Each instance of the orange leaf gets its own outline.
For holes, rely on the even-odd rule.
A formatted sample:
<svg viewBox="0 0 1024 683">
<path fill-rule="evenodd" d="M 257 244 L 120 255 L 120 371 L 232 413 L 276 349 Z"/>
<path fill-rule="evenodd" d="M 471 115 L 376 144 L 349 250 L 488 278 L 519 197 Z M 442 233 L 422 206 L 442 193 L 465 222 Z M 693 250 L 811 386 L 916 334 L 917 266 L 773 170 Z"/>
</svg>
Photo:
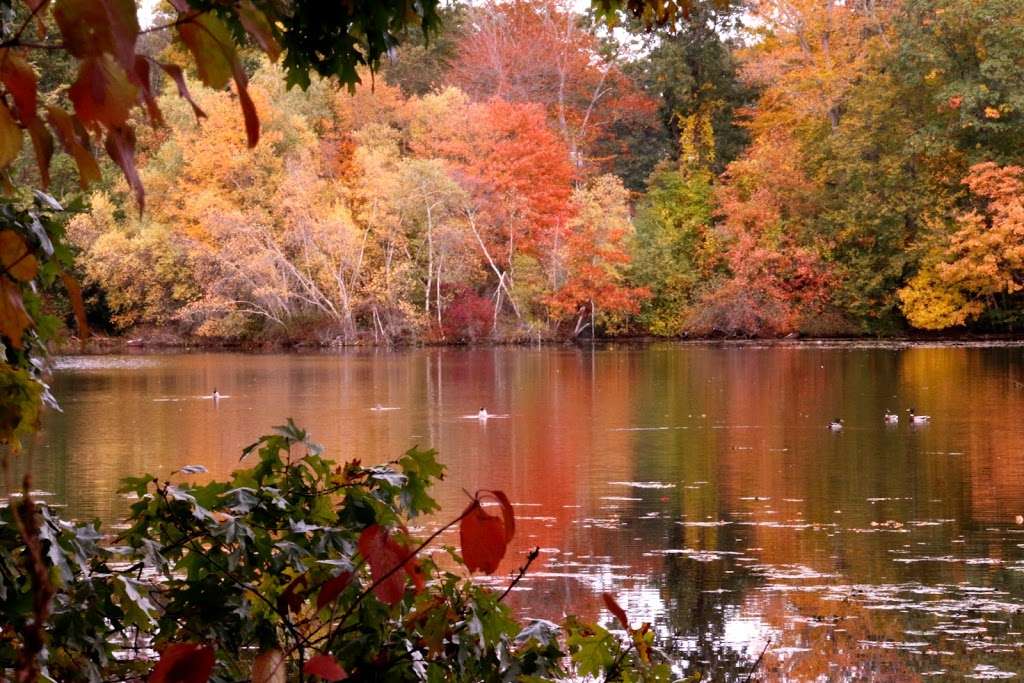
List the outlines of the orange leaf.
<svg viewBox="0 0 1024 683">
<path fill-rule="evenodd" d="M 143 187 L 135 165 L 134 155 L 135 139 L 134 132 L 129 128 L 112 129 L 106 138 L 105 147 L 110 157 L 118 164 L 135 193 L 141 215 L 144 208 L 145 199 Z"/>
<path fill-rule="evenodd" d="M 496 571 L 506 551 L 506 530 L 502 519 L 488 513 L 483 509 L 478 500 L 474 500 L 470 504 L 460 523 L 460 540 L 463 558 L 469 571 L 482 571 L 490 575 Z"/>
<path fill-rule="evenodd" d="M 192 643 L 179 643 L 167 646 L 162 652 L 158 663 L 149 676 L 149 683 L 207 683 L 211 674 L 215 663 L 213 647 Z"/>
<path fill-rule="evenodd" d="M 283 654 L 280 649 L 274 648 L 260 653 L 254 660 L 250 678 L 252 683 L 286 683 L 286 676 L 287 670 Z"/>
<path fill-rule="evenodd" d="M 394 605 L 403 598 L 405 586 L 405 571 L 403 565 L 407 561 L 408 551 L 395 541 L 382 526 L 376 524 L 366 528 L 362 533 L 358 543 L 360 554 L 366 559 L 370 566 L 372 579 L 375 583 L 380 582 L 374 589 L 375 595 L 385 604 Z"/>
<path fill-rule="evenodd" d="M 84 340 L 88 338 L 89 334 L 89 329 L 86 316 L 85 308 L 80 286 L 76 279 L 68 273 L 62 270 L 60 274 L 72 305 L 80 338 Z"/>
<path fill-rule="evenodd" d="M 19 349 L 23 348 L 22 339 L 24 332 L 31 324 L 31 320 L 26 313 L 19 288 L 14 282 L 5 277 L 0 277 L 0 336 L 6 337 L 14 348 Z"/>
<path fill-rule="evenodd" d="M 22 142 L 22 130 L 18 127 L 6 105 L 0 102 L 0 168 L 4 168 L 11 164 L 20 154 Z"/>
<path fill-rule="evenodd" d="M 99 57 L 84 61 L 80 66 L 77 79 L 68 92 L 77 115 L 86 126 L 102 124 L 110 128 L 121 126 L 126 122 L 139 95 L 139 90 L 129 79 L 124 69 L 108 54 L 104 54 Z"/>
<path fill-rule="evenodd" d="M 348 678 L 348 676 L 344 669 L 339 665 L 333 656 L 321 654 L 313 657 L 307 661 L 303 668 L 303 673 L 307 675 L 317 676 L 327 681 L 339 681 Z"/>
<path fill-rule="evenodd" d="M 36 259 L 23 238 L 12 230 L 2 230 L 0 234 L 0 265 L 8 275 L 21 282 L 27 282 L 35 278 L 38 272 L 38 264 Z"/>
<path fill-rule="evenodd" d="M 16 106 L 19 119 L 24 125 L 36 118 L 37 98 L 37 77 L 31 65 L 11 49 L 0 50 L 0 79 L 13 99 Z"/>
<path fill-rule="evenodd" d="M 317 610 L 323 609 L 324 606 L 334 601 L 341 592 L 351 584 L 353 577 L 352 572 L 344 571 L 337 576 L 325 582 L 318 593 L 317 598 Z"/>
<path fill-rule="evenodd" d="M 625 629 L 629 630 L 628 618 L 624 610 L 610 593 L 605 592 L 601 594 L 605 605 Z"/>
</svg>

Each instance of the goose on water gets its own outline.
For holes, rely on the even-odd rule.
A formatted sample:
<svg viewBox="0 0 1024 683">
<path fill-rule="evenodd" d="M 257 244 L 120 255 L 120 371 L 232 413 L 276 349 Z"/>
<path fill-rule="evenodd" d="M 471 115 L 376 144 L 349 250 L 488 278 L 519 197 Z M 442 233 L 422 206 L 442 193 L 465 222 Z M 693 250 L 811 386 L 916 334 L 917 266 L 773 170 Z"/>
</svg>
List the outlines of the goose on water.
<svg viewBox="0 0 1024 683">
<path fill-rule="evenodd" d="M 922 415 L 916 414 L 914 408 L 909 408 L 908 412 L 910 416 L 910 419 L 913 424 L 926 424 L 931 420 L 931 416 L 927 415 Z"/>
<path fill-rule="evenodd" d="M 829 429 L 833 431 L 839 431 L 843 429 L 843 419 L 837 417 L 829 423 Z"/>
<path fill-rule="evenodd" d="M 890 412 L 887 410 L 884 415 L 884 422 L 887 424 L 897 424 L 899 421 L 899 414 Z"/>
<path fill-rule="evenodd" d="M 483 420 L 487 420 L 490 416 L 485 408 L 481 407 L 477 415 L 478 419 Z"/>
</svg>

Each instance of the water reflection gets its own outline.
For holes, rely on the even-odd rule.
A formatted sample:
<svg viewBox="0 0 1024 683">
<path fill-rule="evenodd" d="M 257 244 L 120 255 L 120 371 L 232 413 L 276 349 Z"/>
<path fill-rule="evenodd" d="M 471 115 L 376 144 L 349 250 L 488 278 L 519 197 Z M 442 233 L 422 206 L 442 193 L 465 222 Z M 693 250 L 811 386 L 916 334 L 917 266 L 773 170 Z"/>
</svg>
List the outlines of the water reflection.
<svg viewBox="0 0 1024 683">
<path fill-rule="evenodd" d="M 1020 347 L 929 348 L 664 346 L 635 349 L 443 349 L 298 356 L 190 355 L 65 359 L 53 387 L 66 412 L 50 415 L 34 454 L 37 487 L 52 491 L 73 515 L 115 521 L 126 505 L 114 492 L 120 477 L 143 472 L 165 475 L 186 464 L 202 464 L 221 477 L 237 466 L 237 455 L 259 432 L 291 415 L 338 456 L 383 462 L 415 443 L 437 447 L 451 474 L 438 493 L 449 512 L 464 505 L 463 489 L 503 488 L 517 504 L 521 532 L 503 570 L 511 573 L 534 544 L 544 549 L 537 570 L 511 599 L 526 614 L 558 619 L 565 611 L 600 615 L 599 591 L 615 591 L 634 620 L 654 622 L 682 658 L 680 670 L 702 670 L 714 681 L 740 677 L 768 644 L 759 672 L 772 679 L 825 680 L 993 677 L 1023 673 L 1024 531 L 1014 520 L 1024 509 L 1024 352 Z M 911 406 L 934 417 L 928 426 L 908 425 L 905 410 Z M 508 419 L 482 421 L 461 419 L 483 407 Z M 883 424 L 886 410 L 901 412 L 900 425 Z M 846 420 L 841 433 L 825 428 L 834 415 Z M 215 402 L 203 399 L 214 387 L 231 398 Z"/>
</svg>

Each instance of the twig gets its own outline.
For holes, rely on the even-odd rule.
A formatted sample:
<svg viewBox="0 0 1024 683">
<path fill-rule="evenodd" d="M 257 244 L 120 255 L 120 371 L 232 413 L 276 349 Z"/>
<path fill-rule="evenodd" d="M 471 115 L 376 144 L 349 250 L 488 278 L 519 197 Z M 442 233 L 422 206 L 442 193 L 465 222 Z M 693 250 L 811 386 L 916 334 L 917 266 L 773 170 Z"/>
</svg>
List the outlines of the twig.
<svg viewBox="0 0 1024 683">
<path fill-rule="evenodd" d="M 744 679 L 744 683 L 748 683 L 752 680 L 753 676 L 757 669 L 772 641 L 769 638 L 759 656 L 752 665 Z"/>
<path fill-rule="evenodd" d="M 161 31 L 177 27 L 184 24 L 193 22 L 199 17 L 209 12 L 209 8 L 204 10 L 194 11 L 183 16 L 172 22 L 156 26 L 152 26 L 143 30 L 139 31 L 139 35 L 147 34 Z"/>
<path fill-rule="evenodd" d="M 526 562 L 519 568 L 518 573 L 501 595 L 498 597 L 497 602 L 502 602 L 504 599 L 510 592 L 521 580 L 527 572 L 530 566 L 537 558 L 540 550 L 538 545 L 527 556 Z"/>
</svg>

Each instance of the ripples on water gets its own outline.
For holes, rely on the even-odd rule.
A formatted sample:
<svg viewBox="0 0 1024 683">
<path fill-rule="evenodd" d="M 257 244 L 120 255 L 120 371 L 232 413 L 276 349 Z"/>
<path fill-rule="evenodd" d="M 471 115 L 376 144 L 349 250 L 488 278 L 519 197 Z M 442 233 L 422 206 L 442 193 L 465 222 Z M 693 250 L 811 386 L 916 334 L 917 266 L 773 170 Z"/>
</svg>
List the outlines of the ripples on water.
<svg viewBox="0 0 1024 683">
<path fill-rule="evenodd" d="M 516 550 L 491 582 L 503 586 L 530 547 L 541 546 L 541 560 L 510 599 L 522 614 L 552 619 L 577 611 L 610 623 L 598 593 L 614 591 L 634 622 L 655 624 L 683 671 L 701 670 L 714 681 L 740 679 L 768 644 L 759 672 L 770 680 L 889 680 L 997 678 L 1024 674 L 1024 526 L 1016 523 L 1024 508 L 1024 353 L 1019 346 L 756 345 L 689 345 L 612 349 L 444 349 L 299 356 L 191 355 L 58 358 L 53 387 L 66 412 L 48 416 L 44 435 L 33 450 L 35 482 L 73 515 L 116 523 L 128 504 L 113 493 L 120 477 L 148 472 L 165 476 L 184 465 L 202 464 L 218 477 L 235 468 L 241 446 L 290 415 L 337 457 L 384 462 L 415 443 L 437 447 L 450 472 L 437 495 L 452 515 L 464 505 L 463 489 L 503 488 L 518 507 Z M 905 410 L 912 405 L 934 417 L 930 426 L 908 426 Z M 464 420 L 482 407 L 508 418 L 492 421 Z M 883 425 L 886 410 L 900 411 L 902 424 Z M 825 428 L 836 415 L 846 420 L 840 433 Z M 207 400 L 214 386 L 232 400 Z"/>
</svg>

